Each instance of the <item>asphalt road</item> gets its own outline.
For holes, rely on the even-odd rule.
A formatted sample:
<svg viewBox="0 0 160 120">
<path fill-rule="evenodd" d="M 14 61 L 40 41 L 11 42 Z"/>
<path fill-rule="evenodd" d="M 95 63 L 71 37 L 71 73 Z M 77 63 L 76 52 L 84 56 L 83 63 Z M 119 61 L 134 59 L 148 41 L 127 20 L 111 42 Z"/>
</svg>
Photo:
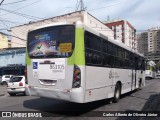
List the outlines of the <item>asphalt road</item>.
<svg viewBox="0 0 160 120">
<path fill-rule="evenodd" d="M 10 97 L 7 93 L 5 96 L 1 96 L 0 99 L 0 111 L 21 111 L 19 112 L 26 111 L 42 111 L 53 115 L 55 119 L 59 120 L 60 119 L 69 119 L 67 120 L 74 119 L 81 119 L 85 120 L 92 119 L 102 120 L 106 119 L 105 117 L 86 117 L 93 114 L 96 114 L 92 111 L 137 111 L 146 110 L 145 106 L 146 106 L 151 103 L 147 101 L 155 95 L 159 94 L 160 92 L 160 78 L 156 78 L 158 79 L 146 80 L 146 86 L 141 90 L 136 91 L 123 95 L 119 102 L 117 103 L 111 103 L 110 100 L 104 100 L 83 104 L 79 104 L 58 100 L 54 100 L 36 97 L 30 96 L 16 95 L 18 96 Z M 112 119 L 112 120 L 116 119 L 120 120 L 123 118 L 113 117 L 108 117 L 106 118 L 108 119 Z M 45 119 L 50 119 L 54 118 L 49 117 L 47 118 L 42 118 Z M 10 119 L 12 118 L 8 118 L 6 119 Z M 67 117 L 70 116 L 72 117 Z M 41 118 L 36 118 L 39 119 Z"/>
</svg>

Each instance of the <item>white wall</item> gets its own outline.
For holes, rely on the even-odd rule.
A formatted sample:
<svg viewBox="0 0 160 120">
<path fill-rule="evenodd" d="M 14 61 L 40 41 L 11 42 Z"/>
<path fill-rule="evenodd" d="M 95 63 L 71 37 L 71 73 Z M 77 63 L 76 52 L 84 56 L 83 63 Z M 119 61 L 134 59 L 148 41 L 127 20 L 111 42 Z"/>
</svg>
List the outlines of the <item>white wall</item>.
<svg viewBox="0 0 160 120">
<path fill-rule="evenodd" d="M 20 38 L 12 37 L 11 43 L 12 41 L 11 47 L 25 47 L 26 45 L 27 34 L 29 30 L 31 30 L 39 26 L 45 25 L 56 22 L 67 22 L 72 23 L 78 21 L 80 21 L 84 23 L 89 27 L 90 27 L 111 38 L 113 38 L 113 31 L 106 26 L 101 22 L 91 15 L 84 11 L 79 11 L 81 12 L 77 12 L 69 14 L 63 15 L 56 17 L 55 17 L 48 19 L 36 22 L 32 22 L 32 23 L 19 26 L 11 28 L 11 35 L 13 36 L 17 36 Z M 18 39 L 21 38 L 25 40 Z"/>
</svg>

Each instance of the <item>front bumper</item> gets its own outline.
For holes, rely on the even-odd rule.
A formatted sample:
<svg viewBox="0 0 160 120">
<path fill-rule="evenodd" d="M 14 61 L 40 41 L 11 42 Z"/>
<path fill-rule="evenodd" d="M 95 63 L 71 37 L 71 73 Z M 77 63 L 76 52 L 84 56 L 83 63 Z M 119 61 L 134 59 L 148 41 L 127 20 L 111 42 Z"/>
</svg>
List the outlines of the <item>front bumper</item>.
<svg viewBox="0 0 160 120">
<path fill-rule="evenodd" d="M 7 92 L 10 93 L 21 93 L 25 92 L 25 88 L 7 88 Z"/>
</svg>

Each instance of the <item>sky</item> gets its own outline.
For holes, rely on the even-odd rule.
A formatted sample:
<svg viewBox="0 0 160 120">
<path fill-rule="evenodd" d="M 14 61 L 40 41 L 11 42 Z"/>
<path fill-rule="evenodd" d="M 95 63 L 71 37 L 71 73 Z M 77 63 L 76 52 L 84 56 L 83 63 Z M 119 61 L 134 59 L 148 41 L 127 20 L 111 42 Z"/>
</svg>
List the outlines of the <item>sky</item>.
<svg viewBox="0 0 160 120">
<path fill-rule="evenodd" d="M 107 21 L 108 17 L 110 20 L 121 19 L 126 20 L 130 22 L 138 32 L 142 32 L 153 27 L 157 27 L 158 25 L 160 28 L 160 0 L 83 0 L 85 8 L 90 14 L 94 16 L 101 21 Z M 4 0 L 0 6 L 0 32 L 5 32 L 11 27 L 20 25 L 28 23 L 31 21 L 36 21 L 41 19 L 45 19 L 61 15 L 72 12 L 75 12 L 76 8 L 76 5 L 78 0 Z"/>
</svg>

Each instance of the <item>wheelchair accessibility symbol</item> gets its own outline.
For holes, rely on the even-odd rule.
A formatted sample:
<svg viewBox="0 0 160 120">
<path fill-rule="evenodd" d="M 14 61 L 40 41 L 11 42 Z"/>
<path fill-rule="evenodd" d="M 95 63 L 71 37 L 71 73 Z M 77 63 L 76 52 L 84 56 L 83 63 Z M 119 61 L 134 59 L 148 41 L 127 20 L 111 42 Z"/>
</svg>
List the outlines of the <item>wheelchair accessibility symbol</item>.
<svg viewBox="0 0 160 120">
<path fill-rule="evenodd" d="M 38 62 L 33 62 L 33 69 L 38 69 Z"/>
</svg>

